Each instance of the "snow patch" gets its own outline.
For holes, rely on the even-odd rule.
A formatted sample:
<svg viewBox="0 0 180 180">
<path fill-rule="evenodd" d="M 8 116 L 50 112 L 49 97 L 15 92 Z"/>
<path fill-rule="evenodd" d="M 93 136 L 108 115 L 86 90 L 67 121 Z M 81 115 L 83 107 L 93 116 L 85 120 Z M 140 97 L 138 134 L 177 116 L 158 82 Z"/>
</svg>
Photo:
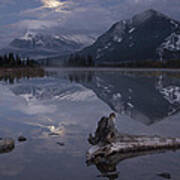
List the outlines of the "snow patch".
<svg viewBox="0 0 180 180">
<path fill-rule="evenodd" d="M 134 27 L 132 28 L 127 32 L 131 33 L 134 32 L 135 28 Z"/>
<path fill-rule="evenodd" d="M 118 100 L 116 99 L 122 98 L 122 95 L 119 93 L 115 94 L 113 94 L 113 100 Z"/>
<path fill-rule="evenodd" d="M 68 94 L 64 94 L 58 97 L 56 97 L 57 100 L 57 98 L 61 100 L 76 101 L 82 101 L 86 100 L 90 99 L 88 100 L 93 100 L 94 95 L 93 91 L 89 90 L 85 90 L 85 91 L 76 92 Z"/>
<path fill-rule="evenodd" d="M 178 25 L 175 21 L 171 20 L 170 23 L 175 26 L 176 29 L 178 26 Z"/>
<path fill-rule="evenodd" d="M 169 37 L 165 39 L 165 42 L 161 44 L 160 49 L 166 49 L 172 51 L 179 51 L 180 49 L 180 34 L 178 34 L 174 32 L 175 33 L 172 33 Z"/>
<path fill-rule="evenodd" d="M 120 43 L 122 42 L 122 38 L 117 36 L 114 36 L 113 41 Z"/>
<path fill-rule="evenodd" d="M 55 35 L 54 38 L 57 39 L 61 39 L 61 37 L 57 35 Z"/>
<path fill-rule="evenodd" d="M 180 87 L 174 86 L 171 86 L 164 88 L 160 90 L 160 93 L 163 94 L 164 98 L 171 104 L 175 104 L 176 103 L 180 104 Z"/>
<path fill-rule="evenodd" d="M 80 44 L 86 45 L 86 46 L 94 43 L 96 39 L 94 35 L 90 35 L 78 34 L 69 34 L 65 35 L 62 35 L 62 37 L 66 40 L 72 41 L 77 43 Z"/>
<path fill-rule="evenodd" d="M 127 103 L 127 105 L 131 108 L 133 108 L 135 106 L 131 103 Z"/>
<path fill-rule="evenodd" d="M 26 32 L 24 36 L 19 38 L 19 39 L 23 40 L 27 40 L 28 41 L 33 39 L 36 35 L 36 33 L 34 32 L 27 32 L 27 34 Z"/>
</svg>

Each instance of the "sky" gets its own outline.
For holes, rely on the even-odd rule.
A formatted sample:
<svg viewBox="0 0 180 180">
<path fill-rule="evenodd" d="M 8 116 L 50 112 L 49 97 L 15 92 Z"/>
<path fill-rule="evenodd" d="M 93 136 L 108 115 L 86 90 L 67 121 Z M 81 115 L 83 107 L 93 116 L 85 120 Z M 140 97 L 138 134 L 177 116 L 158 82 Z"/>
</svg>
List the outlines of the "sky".
<svg viewBox="0 0 180 180">
<path fill-rule="evenodd" d="M 60 33 L 85 33 L 100 34 L 106 31 L 113 24 L 118 21 L 125 18 L 129 18 L 137 13 L 143 12 L 144 10 L 152 8 L 164 13 L 173 18 L 180 20 L 180 0 L 0 0 L 0 37 L 1 41 L 0 46 L 4 45 L 12 39 L 16 37 L 20 36 L 25 32 L 30 29 L 37 30 L 43 30 L 52 31 Z"/>
</svg>

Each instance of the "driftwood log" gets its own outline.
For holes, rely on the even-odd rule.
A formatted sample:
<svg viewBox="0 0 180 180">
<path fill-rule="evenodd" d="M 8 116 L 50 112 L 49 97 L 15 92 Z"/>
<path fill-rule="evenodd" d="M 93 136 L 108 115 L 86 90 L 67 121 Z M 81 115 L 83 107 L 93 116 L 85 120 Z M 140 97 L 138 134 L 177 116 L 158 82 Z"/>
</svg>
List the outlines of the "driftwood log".
<svg viewBox="0 0 180 180">
<path fill-rule="evenodd" d="M 90 134 L 88 140 L 92 146 L 87 153 L 87 165 L 95 164 L 98 169 L 103 173 L 111 173 L 116 171 L 116 165 L 121 161 L 125 159 L 143 155 L 156 153 L 160 153 L 164 152 L 168 150 L 175 150 L 180 149 L 180 138 L 166 138 L 158 136 L 140 136 L 124 134 L 119 133 L 115 125 L 115 114 L 113 113 L 108 117 L 103 117 L 98 123 L 96 131 L 94 135 Z M 110 174 L 106 174 L 106 177 L 111 176 Z M 113 173 L 112 176 L 117 176 Z"/>
</svg>

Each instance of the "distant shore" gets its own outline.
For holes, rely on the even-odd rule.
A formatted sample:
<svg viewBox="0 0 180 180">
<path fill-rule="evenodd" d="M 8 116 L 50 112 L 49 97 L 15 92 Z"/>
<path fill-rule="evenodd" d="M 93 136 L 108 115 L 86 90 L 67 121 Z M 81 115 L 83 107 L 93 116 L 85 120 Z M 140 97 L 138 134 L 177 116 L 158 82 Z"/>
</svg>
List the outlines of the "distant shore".
<svg viewBox="0 0 180 180">
<path fill-rule="evenodd" d="M 9 72 L 22 71 L 28 70 L 29 71 L 41 69 L 42 69 L 44 68 L 38 67 L 15 67 L 11 68 L 7 67 L 9 68 L 1 67 L 0 68 L 0 72 Z"/>
<path fill-rule="evenodd" d="M 44 67 L 45 70 L 50 71 L 119 71 L 124 72 L 129 71 L 130 73 L 130 71 L 134 72 L 132 71 L 142 72 L 146 71 L 147 72 L 153 72 L 151 71 L 158 72 L 180 72 L 180 68 L 127 68 L 111 67 Z"/>
</svg>

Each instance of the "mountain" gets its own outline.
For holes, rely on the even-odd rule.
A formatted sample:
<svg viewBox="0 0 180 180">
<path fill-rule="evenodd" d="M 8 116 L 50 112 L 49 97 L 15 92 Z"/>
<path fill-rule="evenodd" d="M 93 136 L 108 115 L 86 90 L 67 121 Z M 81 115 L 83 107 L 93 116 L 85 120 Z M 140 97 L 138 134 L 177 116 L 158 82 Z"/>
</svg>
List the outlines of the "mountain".
<svg viewBox="0 0 180 180">
<path fill-rule="evenodd" d="M 69 54 L 81 49 L 94 41 L 94 37 L 78 34 L 57 35 L 52 34 L 29 31 L 28 31 L 21 37 L 15 39 L 11 42 L 10 42 L 9 46 L 1 50 L 1 54 L 3 53 L 12 52 L 20 54 L 23 56 L 26 56 L 36 58 L 42 58 L 47 57 L 64 55 Z"/>
<path fill-rule="evenodd" d="M 136 15 L 130 19 L 120 21 L 113 25 L 108 31 L 98 38 L 96 42 L 92 45 L 82 50 L 80 53 L 84 55 L 88 55 L 89 54 L 93 56 L 97 63 L 116 63 L 124 61 L 134 61 L 149 60 L 176 59 L 180 58 L 180 22 L 170 18 L 167 16 L 152 9 Z"/>
</svg>

